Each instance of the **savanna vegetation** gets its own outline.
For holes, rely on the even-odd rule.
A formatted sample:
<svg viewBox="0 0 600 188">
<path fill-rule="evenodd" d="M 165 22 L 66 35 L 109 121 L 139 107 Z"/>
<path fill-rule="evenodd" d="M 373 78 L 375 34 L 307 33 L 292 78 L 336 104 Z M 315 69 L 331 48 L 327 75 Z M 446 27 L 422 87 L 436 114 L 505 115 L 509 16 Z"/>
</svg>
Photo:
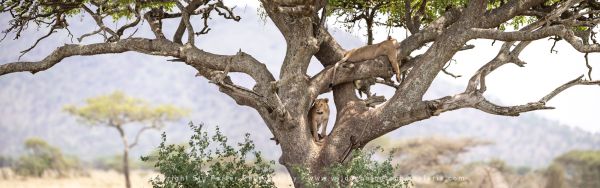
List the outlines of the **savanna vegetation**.
<svg viewBox="0 0 600 188">
<path fill-rule="evenodd" d="M 275 76 L 265 63 L 240 50 L 237 54 L 215 54 L 196 47 L 202 35 L 212 31 L 208 20 L 218 17 L 226 20 L 239 21 L 236 11 L 222 0 L 84 0 L 80 1 L 62 0 L 2 0 L 0 12 L 6 19 L 5 38 L 19 40 L 24 30 L 47 27 L 47 33 L 21 52 L 24 56 L 50 35 L 61 34 L 67 36 L 75 29 L 83 32 L 73 44 L 57 44 L 58 48 L 41 60 L 19 60 L 0 64 L 0 76 L 20 72 L 52 71 L 52 67 L 70 57 L 132 52 L 154 56 L 168 57 L 170 61 L 179 62 L 198 71 L 197 76 L 207 79 L 238 104 L 249 107 L 259 114 L 283 152 L 278 162 L 286 167 L 297 187 L 308 187 L 311 183 L 302 181 L 303 172 L 315 177 L 328 177 L 330 167 L 346 165 L 358 157 L 352 154 L 377 138 L 410 124 L 429 119 L 449 111 L 470 108 L 501 116 L 517 116 L 525 112 L 554 109 L 548 102 L 567 89 L 579 85 L 600 85 L 600 81 L 593 79 L 587 54 L 600 52 L 600 45 L 596 40 L 597 25 L 600 21 L 600 3 L 594 0 L 394 0 L 384 1 L 362 0 L 260 0 L 263 13 L 278 29 L 287 45 L 284 60 L 275 68 L 281 71 Z M 520 58 L 532 41 L 547 39 L 565 42 L 580 53 L 589 69 L 564 82 L 537 100 L 521 104 L 505 106 L 488 99 L 486 95 L 488 76 L 502 66 L 512 64 L 522 67 L 527 63 Z M 496 57 L 482 65 L 470 78 L 463 91 L 436 99 L 423 98 L 438 75 L 454 75 L 445 69 L 456 53 L 477 47 L 466 43 L 478 39 L 489 39 L 502 43 Z M 374 43 L 371 28 L 376 25 L 405 29 L 408 37 L 390 36 L 398 40 L 394 45 L 392 55 L 386 54 L 387 58 L 379 57 L 381 49 L 376 46 L 365 47 L 368 58 L 353 58 L 360 60 L 346 62 L 339 60 L 352 55 L 353 50 L 342 48 L 324 25 L 327 18 L 336 16 L 348 25 L 366 23 L 368 44 Z M 147 107 L 129 107 L 106 109 L 104 104 L 114 101 L 101 97 L 88 101 L 88 106 L 67 108 L 69 112 L 92 124 L 106 125 L 116 128 L 122 137 L 124 148 L 123 160 L 125 177 L 128 183 L 128 149 L 137 142 L 129 143 L 121 127 L 130 122 L 155 123 L 170 120 L 170 113 L 157 119 L 153 110 L 146 111 Z M 314 101 L 329 92 L 333 92 L 333 103 L 337 112 L 332 130 L 317 139 L 311 133 L 309 112 Z M 367 99 L 357 97 L 354 81 L 374 78 L 372 83 L 360 88 L 365 90 L 373 84 L 388 86 L 395 91 L 393 95 Z M 254 85 L 246 88 L 229 78 L 230 72 L 248 75 Z M 87 20 L 92 27 L 74 28 L 71 23 L 78 21 L 81 15 L 92 18 Z M 315 75 L 306 74 L 308 67 L 314 57 L 322 67 Z M 481 181 L 497 185 L 502 176 L 489 176 Z M 116 100 L 126 105 L 133 100 L 118 96 Z M 102 42 L 86 43 L 87 37 L 98 37 Z M 178 22 L 176 27 L 163 27 L 163 22 Z M 144 30 L 152 35 L 139 35 L 137 30 Z M 307 171 L 296 171 L 297 166 L 305 167 Z M 491 173 L 490 168 L 482 168 L 482 172 Z M 396 81 L 391 81 L 396 70 Z M 399 63 L 400 67 L 390 66 Z"/>
</svg>

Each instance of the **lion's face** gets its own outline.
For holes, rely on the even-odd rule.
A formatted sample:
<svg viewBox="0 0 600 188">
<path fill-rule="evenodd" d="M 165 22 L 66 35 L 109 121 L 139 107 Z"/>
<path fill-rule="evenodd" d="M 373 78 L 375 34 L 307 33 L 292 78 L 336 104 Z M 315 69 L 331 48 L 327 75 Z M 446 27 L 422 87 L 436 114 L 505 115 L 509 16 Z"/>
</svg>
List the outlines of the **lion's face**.
<svg viewBox="0 0 600 188">
<path fill-rule="evenodd" d="M 328 100 L 329 99 L 316 99 L 314 106 L 315 109 L 317 114 L 323 114 L 329 111 Z"/>
</svg>

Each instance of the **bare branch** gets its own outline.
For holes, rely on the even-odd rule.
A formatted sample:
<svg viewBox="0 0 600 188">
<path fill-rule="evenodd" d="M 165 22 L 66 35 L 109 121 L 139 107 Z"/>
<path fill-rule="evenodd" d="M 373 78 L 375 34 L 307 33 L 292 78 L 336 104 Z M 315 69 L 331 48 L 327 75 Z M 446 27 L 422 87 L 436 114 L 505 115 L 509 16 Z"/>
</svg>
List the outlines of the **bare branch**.
<svg viewBox="0 0 600 188">
<path fill-rule="evenodd" d="M 0 65 L 0 75 L 16 72 L 21 72 L 26 71 L 34 73 L 48 69 L 61 61 L 65 58 L 73 56 L 85 56 L 101 54 L 118 53 L 129 51 L 135 51 L 148 54 L 159 55 L 176 56 L 179 50 L 176 46 L 164 41 L 156 41 L 145 39 L 133 38 L 131 39 L 126 39 L 113 43 L 101 43 L 85 45 L 78 45 L 68 44 L 58 48 L 53 52 L 41 61 L 31 62 L 16 62 Z"/>
<path fill-rule="evenodd" d="M 117 36 L 117 33 L 115 32 L 111 29 L 105 26 L 101 16 L 99 12 L 100 11 L 100 7 L 96 12 L 93 12 L 91 9 L 84 5 L 82 5 L 83 10 L 89 14 L 94 20 L 101 30 L 109 33 L 113 37 Z"/>
<path fill-rule="evenodd" d="M 234 99 L 238 104 L 243 105 L 249 106 L 254 108 L 258 108 L 263 105 L 268 106 L 268 102 L 265 102 L 264 97 L 257 93 L 248 89 L 242 87 L 234 84 L 224 72 L 214 70 L 207 68 L 200 68 L 197 76 L 202 76 L 210 80 L 211 83 L 215 84 L 220 87 L 220 91 L 228 95 Z"/>
<path fill-rule="evenodd" d="M 233 9 L 226 6 L 221 0 L 216 1 L 218 2 L 211 3 L 211 1 L 199 0 L 194 0 L 189 2 L 185 9 L 190 15 L 190 20 L 192 15 L 200 15 L 203 20 L 204 27 L 200 31 L 195 33 L 197 35 L 209 33 L 208 32 L 210 29 L 208 25 L 208 21 L 213 10 L 217 12 L 219 16 L 221 16 L 226 19 L 231 19 L 238 22 L 241 18 L 233 13 Z M 173 36 L 173 41 L 177 43 L 182 44 L 181 40 L 184 33 L 187 28 L 186 27 L 185 21 L 182 16 L 180 23 Z"/>
<path fill-rule="evenodd" d="M 583 75 L 573 80 L 568 82 L 557 88 L 547 95 L 541 99 L 540 98 L 540 102 L 546 103 L 561 92 L 573 86 L 580 85 L 600 85 L 600 81 L 592 81 L 581 79 L 584 77 Z"/>
<path fill-rule="evenodd" d="M 450 66 L 452 61 L 451 61 L 447 63 L 446 66 L 445 65 L 443 69 L 442 67 L 442 71 L 443 73 L 448 75 L 454 78 L 458 78 L 463 76 L 461 75 L 456 75 L 452 73 L 451 73 L 447 70 Z"/>
<path fill-rule="evenodd" d="M 146 126 L 144 127 L 143 127 L 139 130 L 138 131 L 136 134 L 134 141 L 129 145 L 127 147 L 131 148 L 135 147 L 138 143 L 142 133 L 148 130 L 154 129 L 158 129 L 155 127 L 150 126 Z"/>
<path fill-rule="evenodd" d="M 589 80 L 593 80 L 591 75 L 592 73 L 593 68 L 589 63 L 588 54 L 590 53 L 585 53 L 584 57 L 585 59 L 586 66 L 588 69 L 588 76 Z"/>
<path fill-rule="evenodd" d="M 514 43 L 510 42 L 504 44 L 495 58 L 482 67 L 473 75 L 469 81 L 466 91 L 472 91 L 479 90 L 481 93 L 486 91 L 485 77 L 493 71 L 502 66 L 508 63 L 513 63 L 521 67 L 523 67 L 526 63 L 520 60 L 518 56 L 523 49 L 531 43 L 529 42 L 521 42 L 511 51 L 510 49 Z M 476 87 L 479 85 L 479 88 Z"/>
<path fill-rule="evenodd" d="M 55 29 L 56 28 L 51 28 L 49 32 L 45 35 L 37 39 L 35 43 L 30 47 L 29 48 L 24 50 L 20 52 L 22 54 L 18 57 L 20 58 L 28 52 L 34 48 L 38 45 L 40 41 L 48 37 L 52 34 L 56 32 Z"/>
<path fill-rule="evenodd" d="M 82 42 L 84 38 L 95 35 L 103 31 L 103 30 L 104 29 L 100 28 L 97 30 L 93 31 L 89 33 L 84 34 L 78 38 L 77 37 L 78 42 Z"/>
</svg>

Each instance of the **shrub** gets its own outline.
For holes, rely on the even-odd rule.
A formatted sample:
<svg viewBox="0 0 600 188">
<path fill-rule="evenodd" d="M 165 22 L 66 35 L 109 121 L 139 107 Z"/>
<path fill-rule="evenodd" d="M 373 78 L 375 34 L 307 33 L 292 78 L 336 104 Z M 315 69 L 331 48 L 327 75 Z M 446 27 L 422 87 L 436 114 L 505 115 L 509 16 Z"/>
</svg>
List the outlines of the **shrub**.
<svg viewBox="0 0 600 188">
<path fill-rule="evenodd" d="M 79 161 L 77 158 L 64 156 L 60 150 L 60 149 L 50 145 L 45 141 L 39 138 L 31 138 L 25 141 L 25 147 L 27 151 L 25 155 L 21 156 L 16 163 L 15 170 L 16 173 L 23 176 L 32 176 L 41 177 L 45 171 L 53 170 L 57 172 L 60 176 L 64 176 L 67 171 L 72 169 L 79 168 Z"/>
<path fill-rule="evenodd" d="M 117 154 L 115 155 L 105 156 L 97 158 L 93 161 L 93 165 L 95 169 L 107 170 L 111 170 L 115 171 L 119 173 L 123 173 L 123 155 L 121 154 Z M 133 164 L 132 160 L 130 160 L 130 164 Z M 129 167 L 132 168 L 134 167 Z"/>
<path fill-rule="evenodd" d="M 395 172 L 398 172 L 399 168 L 392 166 L 391 162 L 392 158 L 388 157 L 385 161 L 379 162 L 373 159 L 375 150 L 368 152 L 358 150 L 353 152 L 351 160 L 343 164 L 335 164 L 326 169 L 327 173 L 324 177 L 311 177 L 305 168 L 296 167 L 295 169 L 300 175 L 300 180 L 308 187 L 349 187 L 350 184 L 353 187 L 369 188 L 386 187 L 408 187 L 413 185 L 410 179 L 411 178 L 395 176 Z"/>
<path fill-rule="evenodd" d="M 153 187 L 275 187 L 272 178 L 274 171 L 273 169 L 274 161 L 265 161 L 259 152 L 255 151 L 255 147 L 253 143 L 249 138 L 249 134 L 245 134 L 245 140 L 235 148 L 227 144 L 227 138 L 220 131 L 217 126 L 216 133 L 209 139 L 207 132 L 202 131 L 202 124 L 198 126 L 189 123 L 194 132 L 188 143 L 188 147 L 181 145 L 166 145 L 166 136 L 164 132 L 162 135 L 162 141 L 157 150 L 157 155 L 152 157 L 148 156 L 141 157 L 143 161 L 150 161 L 154 162 L 154 166 L 162 175 L 162 177 L 158 176 L 150 180 Z"/>
<path fill-rule="evenodd" d="M 594 150 L 575 150 L 566 153 L 558 157 L 554 160 L 554 164 L 560 166 L 565 174 L 565 179 L 567 183 L 573 187 L 600 187 L 600 151 Z"/>
</svg>

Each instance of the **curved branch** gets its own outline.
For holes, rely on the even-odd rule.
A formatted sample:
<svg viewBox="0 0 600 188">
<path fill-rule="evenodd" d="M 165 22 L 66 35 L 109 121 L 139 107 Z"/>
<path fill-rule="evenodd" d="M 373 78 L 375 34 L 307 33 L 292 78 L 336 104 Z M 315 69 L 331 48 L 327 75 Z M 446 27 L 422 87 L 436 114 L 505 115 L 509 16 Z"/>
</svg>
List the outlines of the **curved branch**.
<svg viewBox="0 0 600 188">
<path fill-rule="evenodd" d="M 253 78 L 257 83 L 253 90 L 260 94 L 256 96 L 263 97 L 269 104 L 269 108 L 275 109 L 279 108 L 279 103 L 274 100 L 275 94 L 271 91 L 270 83 L 275 80 L 273 76 L 268 70 L 265 64 L 259 62 L 251 56 L 242 52 L 232 56 L 218 55 L 205 52 L 190 45 L 185 46 L 165 40 L 156 40 L 136 38 L 130 39 L 123 39 L 116 42 L 108 43 L 101 43 L 85 45 L 76 45 L 70 44 L 58 48 L 41 61 L 23 62 L 14 62 L 0 65 L 0 75 L 4 75 L 10 73 L 27 71 L 33 73 L 46 70 L 59 63 L 66 58 L 74 56 L 88 56 L 101 54 L 120 53 L 132 51 L 153 55 L 168 56 L 185 59 L 186 63 L 194 67 L 200 71 L 226 70 L 229 65 L 230 72 L 241 72 L 247 74 Z M 253 93 L 243 92 L 237 92 L 234 96 L 246 95 L 250 95 Z M 238 103 L 244 103 L 240 100 L 248 101 L 239 97 L 234 97 Z M 250 106 L 257 108 L 257 105 Z M 228 65 L 230 61 L 233 63 Z"/>
<path fill-rule="evenodd" d="M 192 45 L 196 44 L 195 43 L 195 33 L 192 25 L 190 19 L 191 19 L 191 15 L 186 7 L 185 7 L 178 1 L 175 3 L 182 13 L 182 22 L 183 22 L 188 33 L 188 40 L 187 42 Z"/>
<path fill-rule="evenodd" d="M 132 148 L 135 147 L 138 143 L 142 133 L 148 130 L 153 129 L 157 129 L 157 127 L 146 126 L 142 128 L 136 133 L 136 134 L 135 138 L 133 142 L 126 147 Z"/>
<path fill-rule="evenodd" d="M 434 100 L 412 103 L 387 109 L 379 108 L 376 111 L 365 112 L 376 117 L 371 120 L 380 120 L 370 124 L 367 132 L 363 138 L 361 138 L 364 143 L 403 126 L 432 116 L 436 116 L 444 112 L 465 108 L 474 108 L 492 114 L 506 116 L 517 116 L 525 112 L 549 109 L 554 109 L 554 107 L 546 106 L 547 102 L 560 93 L 573 86 L 580 85 L 600 85 L 600 80 L 590 81 L 582 79 L 583 75 L 558 87 L 538 101 L 532 102 L 526 104 L 511 106 L 502 106 L 489 101 L 481 93 L 476 91 L 472 92 L 464 92 L 453 96 L 449 96 Z"/>
<path fill-rule="evenodd" d="M 519 14 L 524 12 L 534 6 L 545 2 L 545 0 L 512 0 L 498 8 L 487 12 L 479 17 L 484 19 L 475 19 L 471 20 L 475 26 L 482 28 L 493 28 L 505 22 Z"/>
<path fill-rule="evenodd" d="M 65 58 L 75 56 L 86 56 L 102 54 L 121 53 L 128 51 L 135 51 L 143 53 L 155 55 L 174 56 L 178 55 L 179 47 L 167 41 L 143 39 L 141 38 L 132 38 L 130 39 L 124 39 L 117 42 L 109 43 L 100 43 L 85 45 L 81 45 L 67 44 L 54 50 L 50 55 L 46 56 L 43 60 L 30 62 L 27 61 L 15 62 L 0 65 L 0 76 L 10 73 L 27 71 L 33 74 L 48 69 L 62 61 Z"/>
<path fill-rule="evenodd" d="M 485 92 L 487 88 L 486 89 L 486 84 L 485 79 L 488 74 L 500 67 L 506 64 L 511 62 L 521 67 L 523 67 L 526 63 L 519 59 L 518 57 L 520 53 L 524 48 L 530 44 L 530 42 L 520 42 L 511 52 L 510 48 L 514 45 L 513 41 L 508 43 L 504 43 L 496 57 L 489 62 L 483 66 L 470 78 L 466 91 L 471 92 L 477 90 L 480 92 Z M 479 88 L 476 87 L 479 85 Z"/>
<path fill-rule="evenodd" d="M 469 35 L 473 38 L 481 38 L 498 40 L 505 41 L 529 41 L 536 40 L 552 36 L 558 36 L 563 38 L 574 48 L 580 52 L 585 53 L 596 52 L 600 52 L 600 44 L 584 44 L 581 40 L 577 38 L 572 30 L 567 29 L 567 27 L 562 25 L 555 26 L 545 27 L 532 32 L 526 31 L 502 32 L 497 30 L 489 29 L 481 29 L 473 28 L 468 31 Z"/>
<path fill-rule="evenodd" d="M 583 79 L 584 75 L 581 76 L 573 80 L 568 82 L 557 88 L 547 95 L 541 99 L 540 98 L 540 102 L 542 102 L 546 103 L 560 93 L 569 88 L 573 86 L 580 85 L 600 85 L 600 81 L 591 81 L 585 80 Z"/>
</svg>

